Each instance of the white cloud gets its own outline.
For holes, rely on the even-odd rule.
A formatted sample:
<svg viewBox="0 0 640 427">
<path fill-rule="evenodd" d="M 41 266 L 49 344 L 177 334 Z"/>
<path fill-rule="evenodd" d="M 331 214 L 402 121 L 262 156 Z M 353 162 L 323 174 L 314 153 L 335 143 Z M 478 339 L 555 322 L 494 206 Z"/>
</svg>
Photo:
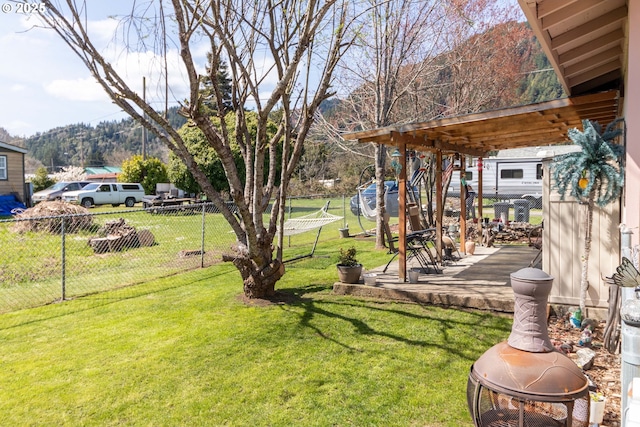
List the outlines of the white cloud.
<svg viewBox="0 0 640 427">
<path fill-rule="evenodd" d="M 32 123 L 22 120 L 11 120 L 11 121 L 3 123 L 2 127 L 3 127 L 15 136 L 20 135 L 24 135 L 28 134 L 31 129 L 33 125 Z"/>
<path fill-rule="evenodd" d="M 12 92 L 22 92 L 26 90 L 28 88 L 23 84 L 19 84 L 13 84 L 9 86 L 9 90 Z"/>
<path fill-rule="evenodd" d="M 108 101 L 108 98 L 103 89 L 91 76 L 86 78 L 80 78 L 69 80 L 61 79 L 57 79 L 45 85 L 46 92 L 53 96 L 63 99 L 75 101 Z"/>
<path fill-rule="evenodd" d="M 108 43 L 113 41 L 118 25 L 118 20 L 109 18 L 108 19 L 96 20 L 91 21 L 88 26 L 91 40 L 95 41 L 98 43 Z"/>
</svg>

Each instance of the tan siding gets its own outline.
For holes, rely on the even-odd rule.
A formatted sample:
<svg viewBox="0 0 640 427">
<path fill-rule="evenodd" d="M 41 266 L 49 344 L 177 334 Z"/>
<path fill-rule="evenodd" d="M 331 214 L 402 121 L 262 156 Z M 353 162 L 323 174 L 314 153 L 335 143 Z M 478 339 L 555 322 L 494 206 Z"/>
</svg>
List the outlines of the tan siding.
<svg viewBox="0 0 640 427">
<path fill-rule="evenodd" d="M 22 202 L 25 202 L 24 187 L 24 183 L 23 154 L 7 150 L 0 150 L 0 155 L 7 156 L 8 180 L 0 180 L 0 194 L 7 194 L 16 193 Z"/>
<path fill-rule="evenodd" d="M 573 200 L 561 200 L 557 192 L 550 190 L 550 176 L 547 162 L 545 170 L 543 205 L 544 226 L 543 247 L 543 269 L 556 279 L 548 302 L 579 306 L 580 296 L 580 283 L 585 232 L 586 207 Z M 589 264 L 589 279 L 590 286 L 587 296 L 586 307 L 608 308 L 608 287 L 604 284 L 602 277 L 611 275 L 619 263 L 620 242 L 618 229 L 620 214 L 620 203 L 614 203 L 602 208 L 594 209 L 591 250 Z"/>
</svg>

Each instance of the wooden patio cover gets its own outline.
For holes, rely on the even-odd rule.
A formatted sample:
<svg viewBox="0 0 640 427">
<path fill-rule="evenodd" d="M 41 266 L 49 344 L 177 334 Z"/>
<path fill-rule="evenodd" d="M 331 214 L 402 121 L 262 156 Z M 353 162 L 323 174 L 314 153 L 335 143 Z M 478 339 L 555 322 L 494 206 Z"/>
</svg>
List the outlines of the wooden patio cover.
<svg viewBox="0 0 640 427">
<path fill-rule="evenodd" d="M 364 143 L 369 142 L 397 147 L 401 153 L 411 150 L 436 152 L 436 191 L 441 193 L 442 163 L 442 156 L 455 153 L 483 158 L 490 151 L 531 146 L 545 146 L 570 142 L 567 131 L 572 128 L 582 129 L 582 120 L 589 119 L 605 126 L 618 116 L 621 103 L 618 91 L 604 92 L 503 109 L 382 128 L 345 134 L 343 138 Z M 399 277 L 401 281 L 406 281 L 406 154 L 398 159 L 402 162 L 402 168 L 399 178 Z M 439 193 L 436 198 L 436 213 L 437 251 L 439 257 L 442 253 L 442 197 Z M 460 216 L 461 242 L 465 241 L 466 220 L 464 213 L 464 204 L 460 204 L 462 211 Z M 477 193 L 481 202 L 481 187 Z"/>
</svg>

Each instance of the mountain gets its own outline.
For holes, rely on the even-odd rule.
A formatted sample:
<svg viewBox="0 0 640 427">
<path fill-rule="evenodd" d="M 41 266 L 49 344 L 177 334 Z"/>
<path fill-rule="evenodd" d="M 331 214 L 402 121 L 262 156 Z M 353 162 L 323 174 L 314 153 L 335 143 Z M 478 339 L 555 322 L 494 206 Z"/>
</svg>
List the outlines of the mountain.
<svg viewBox="0 0 640 427">
<path fill-rule="evenodd" d="M 58 127 L 42 133 L 38 133 L 26 139 L 20 144 L 29 150 L 28 156 L 38 161 L 29 163 L 31 169 L 36 165 L 42 164 L 51 172 L 67 166 L 118 166 L 126 159 L 133 155 L 142 153 L 142 127 L 131 118 L 118 121 L 103 121 L 94 126 L 81 123 Z M 153 135 L 149 134 L 145 145 L 145 150 L 148 156 L 157 157 L 164 160 L 168 160 L 168 150 L 164 144 L 159 142 Z M 187 121 L 177 113 L 179 107 L 173 107 L 168 110 L 168 119 L 174 128 L 179 128 Z M 35 172 L 28 169 L 27 173 Z"/>
<path fill-rule="evenodd" d="M 566 96 L 537 40 L 526 23 L 510 24 L 495 27 L 488 33 L 478 35 L 459 47 L 459 51 L 443 52 L 435 62 L 447 63 L 450 56 L 474 54 L 482 60 L 475 63 L 470 62 L 466 69 L 443 66 L 439 72 L 429 75 L 419 84 L 424 89 L 414 95 L 424 104 L 413 120 L 426 120 L 452 114 L 459 114 L 544 101 Z M 0 140 L 28 148 L 27 173 L 33 173 L 39 165 L 45 165 L 49 171 L 56 171 L 65 166 L 118 166 L 126 159 L 133 155 L 142 153 L 142 128 L 132 118 L 116 121 L 106 121 L 93 126 L 81 123 L 58 127 L 18 142 L 0 127 Z M 148 155 L 168 161 L 168 149 L 152 135 L 148 135 L 145 150 Z M 496 52 L 503 56 L 491 60 L 499 63 L 498 72 L 485 71 L 484 76 L 491 76 L 488 83 L 474 77 L 478 70 L 490 62 L 490 56 L 496 56 Z M 326 116 L 341 115 L 341 100 L 333 98 L 323 102 L 321 109 Z M 174 128 L 179 128 L 187 121 L 177 113 L 178 106 L 168 110 L 168 118 Z M 509 38 L 510 31 L 517 36 L 511 36 L 512 49 L 496 49 L 498 35 Z M 400 111 L 409 112 L 414 103 L 412 98 L 398 103 Z M 407 117 L 397 117 L 401 121 L 406 121 Z M 483 55 L 488 60 L 482 61 Z"/>
</svg>

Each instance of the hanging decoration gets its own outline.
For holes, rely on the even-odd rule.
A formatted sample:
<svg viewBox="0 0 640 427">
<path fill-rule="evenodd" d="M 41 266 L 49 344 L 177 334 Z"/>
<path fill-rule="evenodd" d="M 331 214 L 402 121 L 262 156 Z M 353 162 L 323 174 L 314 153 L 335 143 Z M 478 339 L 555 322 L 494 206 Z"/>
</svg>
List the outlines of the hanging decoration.
<svg viewBox="0 0 640 427">
<path fill-rule="evenodd" d="M 582 175 L 578 182 L 578 187 L 583 190 L 585 190 L 587 187 L 589 183 L 589 181 L 587 177 L 587 172 L 588 171 L 584 170 L 582 171 Z"/>
<path fill-rule="evenodd" d="M 399 160 L 402 155 L 398 149 L 397 147 L 391 154 L 392 159 L 391 164 L 391 165 L 394 170 L 397 177 L 399 177 L 400 174 L 402 169 L 402 165 Z"/>
</svg>

